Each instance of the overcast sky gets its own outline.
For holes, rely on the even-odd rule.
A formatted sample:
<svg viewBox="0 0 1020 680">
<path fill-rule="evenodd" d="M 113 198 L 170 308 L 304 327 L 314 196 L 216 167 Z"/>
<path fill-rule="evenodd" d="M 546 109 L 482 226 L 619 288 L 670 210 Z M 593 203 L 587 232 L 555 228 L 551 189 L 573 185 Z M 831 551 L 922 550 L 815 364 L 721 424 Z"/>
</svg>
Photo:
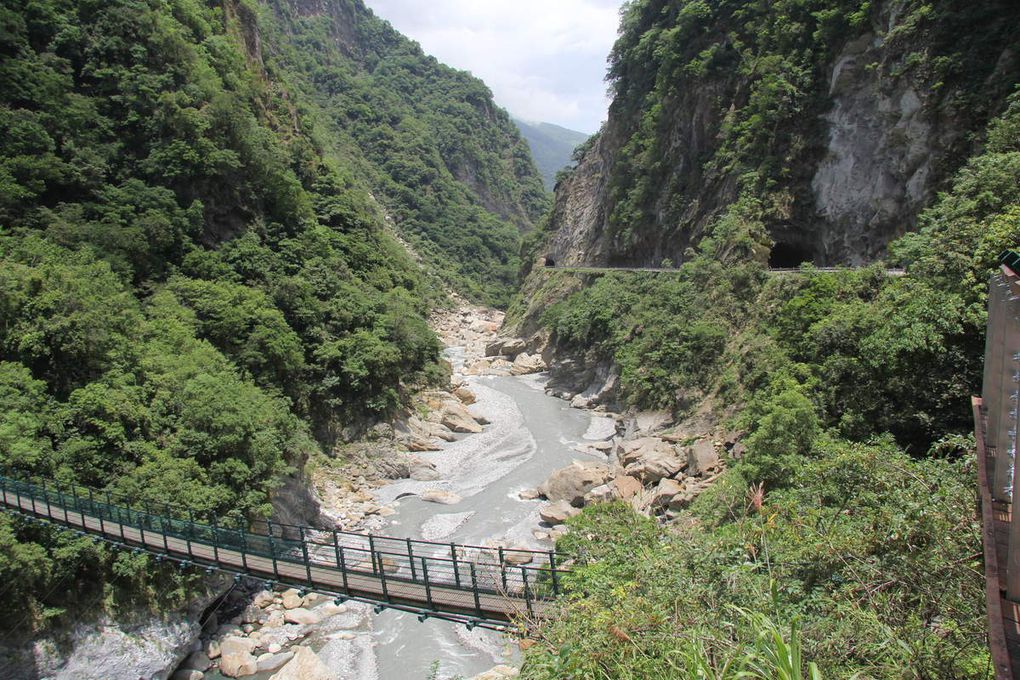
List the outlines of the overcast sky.
<svg viewBox="0 0 1020 680">
<path fill-rule="evenodd" d="M 608 105 L 605 80 L 606 58 L 615 40 L 622 0 L 366 0 L 376 14 L 390 21 L 397 30 L 419 42 L 424 50 L 448 65 L 471 72 L 485 81 L 493 91 L 497 102 L 516 116 L 529 120 L 550 122 L 587 133 L 595 132 L 605 118 Z"/>
</svg>

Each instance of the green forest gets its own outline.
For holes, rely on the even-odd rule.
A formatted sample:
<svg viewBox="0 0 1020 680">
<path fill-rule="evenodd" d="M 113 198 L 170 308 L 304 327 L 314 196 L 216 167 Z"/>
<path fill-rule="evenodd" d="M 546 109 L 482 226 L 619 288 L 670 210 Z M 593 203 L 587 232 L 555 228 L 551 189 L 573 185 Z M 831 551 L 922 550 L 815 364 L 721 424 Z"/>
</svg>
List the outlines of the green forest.
<svg viewBox="0 0 1020 680">
<path fill-rule="evenodd" d="M 356 58 L 327 48 L 328 18 L 299 18 L 288 3 L 127 0 L 13 0 L 0 7 L 0 252 L 0 463 L 15 474 L 110 489 L 143 502 L 171 501 L 192 506 L 202 518 L 266 517 L 272 489 L 316 451 L 329 450 L 345 427 L 359 428 L 392 414 L 416 387 L 442 379 L 438 341 L 424 320 L 450 284 L 480 302 L 508 300 L 521 235 L 548 200 L 524 144 L 483 83 L 437 63 L 354 1 L 342 6 L 359 14 Z M 80 582 L 79 603 L 103 595 L 104 578 L 113 577 L 128 594 L 181 598 L 184 577 L 166 571 L 152 578 L 144 558 L 124 554 L 0 517 L 0 578 L 14 589 L 1 606 L 29 612 L 30 623 L 43 627 L 76 602 L 54 588 Z M 415 260 L 396 239 L 407 239 L 429 266 Z"/>
</svg>

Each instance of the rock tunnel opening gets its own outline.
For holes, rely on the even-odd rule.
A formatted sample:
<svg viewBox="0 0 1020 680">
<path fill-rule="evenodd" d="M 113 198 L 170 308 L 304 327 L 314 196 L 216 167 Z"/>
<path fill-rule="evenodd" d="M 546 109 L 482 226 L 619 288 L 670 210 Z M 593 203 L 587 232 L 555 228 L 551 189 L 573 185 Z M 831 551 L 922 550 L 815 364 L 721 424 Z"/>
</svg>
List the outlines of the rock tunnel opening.
<svg viewBox="0 0 1020 680">
<path fill-rule="evenodd" d="M 544 266 L 547 267 L 552 268 L 556 266 L 556 263 L 554 259 L 550 257 L 545 257 L 544 260 Z"/>
<path fill-rule="evenodd" d="M 782 242 L 777 242 L 770 253 L 769 264 L 770 268 L 797 268 L 803 263 L 813 261 L 813 256 L 811 251 L 807 248 L 803 246 L 795 244 Z"/>
</svg>

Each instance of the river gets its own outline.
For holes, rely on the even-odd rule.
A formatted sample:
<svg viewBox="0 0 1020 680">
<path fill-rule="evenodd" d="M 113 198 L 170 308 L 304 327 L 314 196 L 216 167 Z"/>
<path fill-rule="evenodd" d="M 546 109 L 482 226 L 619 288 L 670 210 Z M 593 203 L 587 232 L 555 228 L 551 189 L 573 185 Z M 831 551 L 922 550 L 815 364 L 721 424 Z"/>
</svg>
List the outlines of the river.
<svg viewBox="0 0 1020 680">
<path fill-rule="evenodd" d="M 396 510 L 375 533 L 426 540 L 481 545 L 497 542 L 507 546 L 549 550 L 553 543 L 532 534 L 540 528 L 538 510 L 542 501 L 524 501 L 519 492 L 539 486 L 553 471 L 591 456 L 577 450 L 583 443 L 607 439 L 616 433 L 615 419 L 570 407 L 567 402 L 544 393 L 545 375 L 517 376 L 482 375 L 462 379 L 477 399 L 469 411 L 490 421 L 479 434 L 461 435 L 438 451 L 416 454 L 433 464 L 440 477 L 437 481 L 397 480 L 377 488 L 375 501 Z M 418 621 L 417 616 L 389 610 L 375 615 L 369 605 L 348 603 L 339 614 L 329 615 L 312 626 L 278 626 L 254 631 L 265 649 L 270 638 L 287 651 L 302 645 L 310 647 L 338 680 L 425 680 L 438 662 L 438 678 L 471 677 L 499 665 L 517 660 L 515 644 L 498 633 L 437 620 Z M 460 499 L 449 506 L 420 500 L 419 496 L 429 490 L 448 491 Z M 445 351 L 457 375 L 463 374 L 465 347 L 453 346 Z M 236 636 L 239 619 L 232 619 L 222 634 Z M 215 668 L 204 675 L 205 680 L 224 680 Z M 266 670 L 248 678 L 268 680 L 274 672 Z M 476 361 L 479 347 L 474 346 L 471 354 Z"/>
<path fill-rule="evenodd" d="M 538 527 L 540 501 L 521 501 L 519 491 L 538 486 L 555 470 L 587 456 L 574 449 L 584 441 L 605 439 L 616 431 L 613 420 L 570 407 L 565 401 L 544 394 L 544 376 L 481 376 L 466 379 L 477 400 L 470 410 L 491 421 L 482 433 L 466 436 L 445 446 L 444 450 L 420 455 L 434 463 L 443 479 L 432 482 L 402 480 L 379 489 L 378 500 L 388 504 L 399 498 L 388 534 L 429 540 L 476 544 L 498 541 L 510 546 L 552 549 L 550 541 L 536 539 L 531 532 Z M 439 678 L 470 677 L 514 658 L 511 646 L 501 634 L 433 620 L 420 623 L 414 615 L 387 610 L 374 618 L 375 654 L 379 680 L 417 680 L 426 678 L 434 661 L 439 663 Z M 422 501 L 416 496 L 429 488 L 450 491 L 463 498 L 459 503 L 447 506 Z M 447 354 L 456 369 L 462 365 L 462 349 L 449 348 Z"/>
</svg>

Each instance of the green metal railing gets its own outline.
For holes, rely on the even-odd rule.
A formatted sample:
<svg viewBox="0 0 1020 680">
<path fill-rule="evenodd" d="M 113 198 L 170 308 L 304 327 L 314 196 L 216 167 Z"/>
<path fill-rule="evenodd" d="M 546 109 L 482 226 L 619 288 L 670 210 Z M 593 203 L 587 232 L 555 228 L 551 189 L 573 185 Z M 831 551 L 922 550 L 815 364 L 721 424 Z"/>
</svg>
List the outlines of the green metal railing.
<svg viewBox="0 0 1020 680">
<path fill-rule="evenodd" d="M 385 604 L 417 600 L 423 612 L 440 612 L 443 606 L 434 595 L 439 590 L 469 593 L 467 607 L 477 620 L 488 620 L 496 613 L 482 604 L 482 597 L 495 595 L 518 604 L 520 613 L 534 613 L 536 605 L 559 595 L 565 560 L 555 552 L 431 542 L 278 523 L 261 519 L 247 525 L 227 526 L 199 521 L 189 509 L 167 504 L 141 507 L 108 491 L 100 491 L 79 486 L 18 479 L 9 475 L 0 475 L 0 494 L 5 508 L 92 533 L 117 542 L 159 554 L 172 554 L 195 563 L 324 592 L 313 571 L 324 569 L 340 573 L 344 578 L 338 592 L 350 597 L 355 589 L 348 582 L 348 574 L 372 578 L 379 588 L 367 598 Z M 248 561 L 256 557 L 269 561 L 271 568 L 254 569 Z M 241 555 L 241 565 L 221 559 L 220 551 Z M 194 555 L 198 546 L 212 548 L 212 554 Z M 284 565 L 300 565 L 299 578 Z M 98 528 L 89 528 L 84 518 L 91 518 Z M 172 538 L 184 544 L 184 548 L 172 544 Z"/>
</svg>

